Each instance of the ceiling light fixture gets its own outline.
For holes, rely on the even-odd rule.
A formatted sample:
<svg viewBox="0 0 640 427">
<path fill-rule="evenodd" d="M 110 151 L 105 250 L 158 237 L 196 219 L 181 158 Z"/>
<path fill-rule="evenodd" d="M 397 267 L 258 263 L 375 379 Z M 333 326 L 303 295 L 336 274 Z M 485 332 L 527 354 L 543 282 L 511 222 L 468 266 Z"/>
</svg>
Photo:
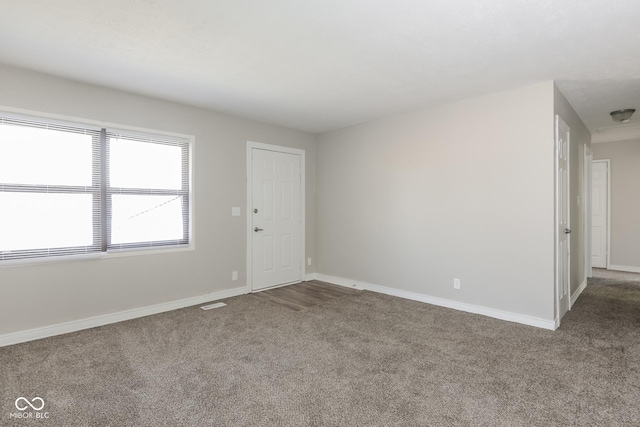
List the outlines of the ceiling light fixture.
<svg viewBox="0 0 640 427">
<path fill-rule="evenodd" d="M 622 123 L 627 123 L 630 119 L 633 114 L 636 110 L 634 109 L 622 109 L 620 110 L 614 111 L 610 113 L 611 116 L 614 121 Z"/>
</svg>

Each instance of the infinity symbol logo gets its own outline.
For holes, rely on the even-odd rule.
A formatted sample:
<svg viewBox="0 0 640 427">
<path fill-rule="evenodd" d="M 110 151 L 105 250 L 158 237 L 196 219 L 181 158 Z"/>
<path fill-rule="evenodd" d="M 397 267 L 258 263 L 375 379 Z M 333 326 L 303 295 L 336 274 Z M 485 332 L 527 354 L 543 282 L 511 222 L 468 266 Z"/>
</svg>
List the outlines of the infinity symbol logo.
<svg viewBox="0 0 640 427">
<path fill-rule="evenodd" d="M 19 411 L 23 411 L 30 407 L 34 410 L 36 411 L 40 411 L 44 408 L 45 404 L 43 399 L 39 397 L 34 398 L 30 401 L 23 397 L 18 397 L 15 402 L 15 406 Z M 23 402 L 27 404 L 24 406 L 19 406 L 19 401 L 25 401 Z M 38 407 L 35 405 L 37 400 L 38 401 L 40 402 L 40 406 Z"/>
</svg>

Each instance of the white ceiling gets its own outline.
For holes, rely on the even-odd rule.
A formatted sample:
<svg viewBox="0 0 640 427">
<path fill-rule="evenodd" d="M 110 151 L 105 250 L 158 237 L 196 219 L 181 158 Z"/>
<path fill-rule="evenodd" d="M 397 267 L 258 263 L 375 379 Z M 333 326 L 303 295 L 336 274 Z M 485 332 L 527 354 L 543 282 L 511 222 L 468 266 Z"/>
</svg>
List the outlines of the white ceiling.
<svg viewBox="0 0 640 427">
<path fill-rule="evenodd" d="M 0 0 L 0 62 L 82 81 L 209 108 L 265 122 L 313 132 L 321 132 L 390 115 L 554 79 L 590 129 L 614 125 L 607 113 L 615 109 L 640 106 L 640 1 L 634 0 L 377 0 L 53 0 Z M 640 123 L 638 112 L 633 122 Z"/>
</svg>

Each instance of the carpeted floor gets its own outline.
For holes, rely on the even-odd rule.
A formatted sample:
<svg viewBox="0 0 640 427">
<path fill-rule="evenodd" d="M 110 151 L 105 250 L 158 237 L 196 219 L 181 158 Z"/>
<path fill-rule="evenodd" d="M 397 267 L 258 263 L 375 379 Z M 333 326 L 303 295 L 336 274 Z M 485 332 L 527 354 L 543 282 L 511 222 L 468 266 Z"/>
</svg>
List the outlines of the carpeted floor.
<svg viewBox="0 0 640 427">
<path fill-rule="evenodd" d="M 0 349 L 0 425 L 113 426 L 437 426 L 452 425 L 533 426 L 640 425 L 640 281 L 594 278 L 558 330 L 553 332 L 369 292 L 344 297 L 297 312 L 250 295 L 227 299 L 227 307 L 206 311 L 194 307 Z M 49 419 L 9 419 L 18 396 L 44 398 Z"/>
</svg>

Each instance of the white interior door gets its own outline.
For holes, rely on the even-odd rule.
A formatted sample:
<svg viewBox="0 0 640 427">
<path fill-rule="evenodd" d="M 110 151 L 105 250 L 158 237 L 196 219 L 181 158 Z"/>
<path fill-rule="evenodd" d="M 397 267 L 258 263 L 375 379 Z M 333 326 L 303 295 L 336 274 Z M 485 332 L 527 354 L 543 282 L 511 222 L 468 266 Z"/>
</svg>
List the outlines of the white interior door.
<svg viewBox="0 0 640 427">
<path fill-rule="evenodd" d="M 607 268 L 608 216 L 608 162 L 595 160 L 592 163 L 592 207 L 591 212 L 592 218 L 591 222 L 592 230 L 592 246 L 591 250 L 592 258 L 592 267 L 603 268 Z"/>
<path fill-rule="evenodd" d="M 302 281 L 302 263 L 303 253 L 302 248 L 301 203 L 301 155 L 251 148 L 252 185 L 250 213 L 251 217 L 252 253 L 251 279 L 253 291 L 280 285 Z"/>
<path fill-rule="evenodd" d="M 584 237 L 584 254 L 585 258 L 584 262 L 585 268 L 585 277 L 590 278 L 592 277 L 592 169 L 593 155 L 592 150 L 585 146 L 584 157 L 584 177 L 583 175 L 584 189 L 583 193 L 584 195 Z"/>
<path fill-rule="evenodd" d="M 556 235 L 556 286 L 558 309 L 558 319 L 561 319 L 568 310 L 570 306 L 569 290 L 570 284 L 570 240 L 569 235 L 570 231 L 569 178 L 569 161 L 570 139 L 570 130 L 568 126 L 560 117 L 556 115 L 556 164 L 557 168 L 556 175 L 556 224 L 557 228 Z"/>
</svg>

